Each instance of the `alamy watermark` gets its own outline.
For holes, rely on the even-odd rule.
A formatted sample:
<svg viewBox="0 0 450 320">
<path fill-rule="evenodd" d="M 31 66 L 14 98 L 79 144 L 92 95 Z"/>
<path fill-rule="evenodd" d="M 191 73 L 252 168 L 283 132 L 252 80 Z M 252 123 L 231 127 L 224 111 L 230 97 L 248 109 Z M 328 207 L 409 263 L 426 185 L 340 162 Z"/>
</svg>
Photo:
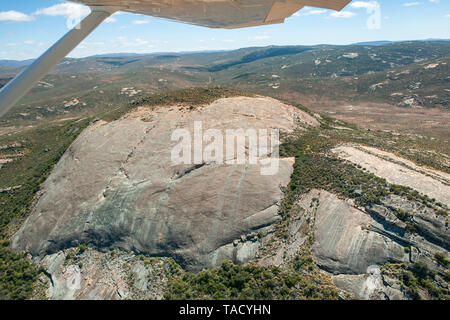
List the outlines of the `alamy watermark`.
<svg viewBox="0 0 450 320">
<path fill-rule="evenodd" d="M 260 175 L 274 175 L 278 173 L 279 165 L 279 129 L 258 129 L 229 129 L 221 130 L 211 128 L 203 131 L 203 125 L 202 121 L 194 121 L 194 125 L 193 136 L 189 130 L 180 128 L 174 130 L 171 136 L 171 140 L 178 142 L 171 150 L 171 160 L 173 165 L 188 164 L 199 165 L 205 163 L 211 163 L 231 165 L 237 164 L 238 165 L 246 164 L 255 165 L 260 164 Z"/>
<path fill-rule="evenodd" d="M 84 17 L 85 17 L 90 14 L 90 9 L 84 6 L 74 4 L 70 6 L 70 12 L 67 16 L 66 23 L 67 28 L 70 29 L 77 29 L 77 30 L 81 29 L 81 23 Z"/>
<path fill-rule="evenodd" d="M 376 1 L 368 1 L 369 4 L 366 9 L 367 10 L 367 14 L 370 15 L 366 22 L 367 28 L 371 30 L 374 30 L 381 29 L 381 9 L 380 4 Z"/>
<path fill-rule="evenodd" d="M 370 0 L 372 1 L 355 1 L 351 2 L 350 7 L 356 9 L 366 9 L 366 12 L 369 16 L 367 20 L 366 21 L 366 25 L 369 30 L 376 30 L 381 29 L 381 8 L 380 3 L 374 0 Z"/>
</svg>

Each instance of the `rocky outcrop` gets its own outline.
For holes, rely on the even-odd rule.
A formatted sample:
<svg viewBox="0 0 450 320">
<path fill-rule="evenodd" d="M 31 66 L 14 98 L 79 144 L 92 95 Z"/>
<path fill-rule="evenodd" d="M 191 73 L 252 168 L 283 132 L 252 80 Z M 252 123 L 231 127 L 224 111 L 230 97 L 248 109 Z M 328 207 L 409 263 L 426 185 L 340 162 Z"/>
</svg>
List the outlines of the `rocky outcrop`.
<svg viewBox="0 0 450 320">
<path fill-rule="evenodd" d="M 180 128 L 196 141 L 194 122 L 201 123 L 202 131 L 215 129 L 227 136 L 226 129 L 279 129 L 286 133 L 319 126 L 317 119 L 298 109 L 269 98 L 236 97 L 217 100 L 211 104 L 198 107 L 177 105 L 151 108 L 142 105 L 114 122 L 97 121 L 83 131 L 65 153 L 43 185 L 32 213 L 12 240 L 13 249 L 30 253 L 36 262 L 46 270 L 49 287 L 47 295 L 53 299 L 160 299 L 173 267 L 170 256 L 190 272 L 220 265 L 225 258 L 241 265 L 251 261 L 261 265 L 287 267 L 301 255 L 315 267 L 301 272 L 320 272 L 342 290 L 360 299 L 410 299 L 395 271 L 421 261 L 437 272 L 435 283 L 442 288 L 448 288 L 444 267 L 437 261 L 436 252 L 447 258 L 450 241 L 447 218 L 436 210 L 449 204 L 449 178 L 447 174 L 419 167 L 390 153 L 359 145 L 342 145 L 333 149 L 334 154 L 386 179 L 390 183 L 400 184 L 422 192 L 443 203 L 430 205 L 404 196 L 391 194 L 359 208 L 353 201 L 324 190 L 313 189 L 306 193 L 295 195 L 289 214 L 282 220 L 279 214 L 279 204 L 283 197 L 282 187 L 288 184 L 293 170 L 294 158 L 282 158 L 274 175 L 262 175 L 263 162 L 272 152 L 272 146 L 264 153 L 257 154 L 257 163 L 250 163 L 251 140 L 245 143 L 245 163 L 238 164 L 210 158 L 188 164 L 173 163 L 173 150 L 180 142 L 171 135 Z M 236 159 L 226 153 L 228 140 L 221 147 L 226 160 Z M 212 140 L 204 139 L 203 148 Z"/>
<path fill-rule="evenodd" d="M 402 300 L 407 298 L 406 294 L 401 290 L 401 286 L 398 280 L 390 278 L 382 274 L 382 273 L 378 265 L 368 266 L 366 273 L 353 275 L 343 274 L 337 275 L 332 277 L 333 282 L 340 288 L 352 293 L 357 298 L 365 300 Z"/>
<path fill-rule="evenodd" d="M 447 220 L 445 216 L 436 213 L 433 209 L 421 204 L 411 201 L 404 197 L 392 194 L 382 200 L 382 205 L 375 205 L 373 204 L 367 205 L 365 209 L 369 212 L 379 216 L 381 211 L 390 216 L 396 222 L 392 223 L 399 228 L 398 232 L 403 235 L 407 226 L 406 223 L 395 216 L 395 212 L 405 212 L 409 215 L 405 219 L 405 221 L 411 224 L 416 229 L 418 233 L 429 241 L 448 250 L 450 242 L 450 232 Z"/>
<path fill-rule="evenodd" d="M 351 201 L 338 199 L 335 195 L 325 191 L 318 191 L 314 190 L 303 197 L 301 201 L 303 207 L 308 207 L 314 197 L 318 203 L 315 209 L 314 240 L 312 250 L 315 261 L 322 269 L 334 274 L 364 274 L 369 266 L 383 264 L 387 262 L 402 262 L 408 260 L 408 256 L 404 251 L 404 244 L 389 237 L 391 231 L 382 224 L 378 223 L 367 214 L 354 206 Z"/>
<path fill-rule="evenodd" d="M 342 145 L 333 149 L 333 152 L 343 159 L 347 160 L 364 168 L 368 171 L 380 177 L 385 179 L 390 183 L 406 186 L 418 191 L 450 207 L 450 174 L 420 167 L 408 160 L 398 157 L 391 153 L 369 147 L 357 145 Z"/>
<path fill-rule="evenodd" d="M 171 273 L 171 263 L 167 258 L 141 258 L 130 252 L 113 251 L 104 253 L 88 248 L 82 252 L 76 248 L 72 248 L 48 255 L 39 264 L 46 269 L 46 276 L 42 275 L 40 281 L 47 284 L 46 295 L 52 299 L 59 300 L 71 300 L 80 299 L 89 300 L 156 299 L 163 299 L 164 288 Z"/>
<path fill-rule="evenodd" d="M 35 257 L 43 258 L 65 249 L 83 244 L 105 251 L 116 248 L 156 256 L 171 256 L 189 270 L 197 270 L 218 265 L 226 258 L 243 263 L 252 258 L 257 248 L 257 243 L 241 244 L 233 241 L 270 225 L 278 221 L 278 203 L 282 195 L 280 187 L 288 184 L 292 170 L 293 159 L 281 159 L 277 173 L 273 175 L 261 175 L 262 163 L 224 164 L 211 161 L 188 165 L 184 164 L 172 164 L 171 151 L 178 142 L 171 139 L 174 129 L 185 129 L 193 135 L 193 121 L 202 121 L 203 131 L 210 129 L 278 129 L 289 133 L 299 126 L 306 127 L 319 125 L 315 118 L 294 107 L 283 104 L 273 99 L 237 97 L 217 100 L 210 105 L 197 108 L 178 106 L 151 108 L 141 107 L 120 119 L 110 123 L 98 121 L 83 132 L 65 153 L 42 188 L 41 195 L 32 213 L 14 239 L 12 248 L 29 252 Z"/>
<path fill-rule="evenodd" d="M 425 209 L 421 206 L 398 196 L 392 195 L 383 200 L 382 205 L 371 205 L 361 208 L 354 205 L 353 201 L 341 199 L 328 191 L 320 190 L 312 190 L 299 199 L 297 212 L 290 223 L 288 243 L 280 245 L 278 252 L 265 264 L 278 264 L 289 258 L 303 246 L 308 236 L 308 230 L 312 230 L 313 240 L 311 247 L 312 257 L 319 267 L 332 275 L 332 279 L 336 286 L 361 299 L 407 299 L 407 295 L 402 289 L 399 281 L 381 273 L 379 268 L 388 263 L 403 263 L 407 265 L 420 261 L 424 261 L 433 268 L 439 271 L 440 267 L 433 258 L 436 252 L 448 252 L 446 249 L 449 243 L 447 239 L 448 230 L 443 223 L 443 218 L 430 209 Z M 407 209 L 420 232 L 409 232 L 405 223 L 397 218 L 392 211 L 394 207 Z"/>
</svg>

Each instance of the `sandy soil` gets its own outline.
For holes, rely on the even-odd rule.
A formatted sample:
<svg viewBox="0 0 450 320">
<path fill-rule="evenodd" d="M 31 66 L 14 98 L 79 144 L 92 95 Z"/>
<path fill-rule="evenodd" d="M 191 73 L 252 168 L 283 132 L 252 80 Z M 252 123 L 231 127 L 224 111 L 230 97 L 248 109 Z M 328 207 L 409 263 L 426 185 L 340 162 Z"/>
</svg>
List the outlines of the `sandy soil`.
<svg viewBox="0 0 450 320">
<path fill-rule="evenodd" d="M 341 102 L 336 105 L 325 103 L 313 103 L 306 105 L 312 110 L 325 113 L 335 118 L 357 124 L 362 127 L 374 130 L 390 130 L 405 133 L 414 133 L 438 138 L 446 141 L 450 140 L 450 112 L 435 108 L 412 108 L 396 107 L 388 104 L 370 103 L 362 103 L 354 104 Z"/>
<path fill-rule="evenodd" d="M 332 117 L 345 121 L 356 124 L 361 127 L 376 130 L 387 130 L 396 131 L 400 133 L 411 133 L 424 135 L 441 139 L 445 141 L 450 141 L 450 111 L 436 108 L 419 108 L 399 107 L 385 103 L 359 102 L 349 102 L 342 99 L 331 99 L 324 96 L 308 95 L 292 92 L 282 92 L 279 96 L 290 101 L 297 101 L 306 107 L 313 111 L 327 114 Z"/>
</svg>

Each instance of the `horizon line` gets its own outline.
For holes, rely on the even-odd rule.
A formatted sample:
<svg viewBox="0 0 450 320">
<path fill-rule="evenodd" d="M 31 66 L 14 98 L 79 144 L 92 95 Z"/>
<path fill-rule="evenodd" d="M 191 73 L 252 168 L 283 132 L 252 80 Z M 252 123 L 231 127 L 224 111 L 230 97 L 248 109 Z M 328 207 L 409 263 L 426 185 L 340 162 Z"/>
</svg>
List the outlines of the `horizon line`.
<svg viewBox="0 0 450 320">
<path fill-rule="evenodd" d="M 330 43 L 314 44 L 296 44 L 288 45 L 290 44 L 282 45 L 270 44 L 262 46 L 256 46 L 240 47 L 232 49 L 215 49 L 193 50 L 167 51 L 157 51 L 141 53 L 133 52 L 127 52 L 123 51 L 119 52 L 114 52 L 102 53 L 77 57 L 71 57 L 70 54 L 64 59 L 82 59 L 100 57 L 108 57 L 108 55 L 131 55 L 140 56 L 164 54 L 181 54 L 179 55 L 189 54 L 215 52 L 229 52 L 243 49 L 252 48 L 281 47 L 285 47 L 294 46 L 292 47 L 307 46 L 315 47 L 324 46 L 339 46 L 341 47 L 357 45 L 366 45 L 370 46 L 373 42 L 373 46 L 377 46 L 386 45 L 392 43 L 417 42 L 450 42 L 450 38 L 429 38 L 425 39 L 396 40 L 376 40 L 355 42 L 346 44 L 334 44 Z M 0 61 L 9 61 L 22 62 L 35 60 L 38 56 L 35 58 L 31 58 L 22 60 L 8 59 L 0 59 Z M 381 43 L 385 41 L 385 44 L 375 45 L 375 43 Z"/>
</svg>

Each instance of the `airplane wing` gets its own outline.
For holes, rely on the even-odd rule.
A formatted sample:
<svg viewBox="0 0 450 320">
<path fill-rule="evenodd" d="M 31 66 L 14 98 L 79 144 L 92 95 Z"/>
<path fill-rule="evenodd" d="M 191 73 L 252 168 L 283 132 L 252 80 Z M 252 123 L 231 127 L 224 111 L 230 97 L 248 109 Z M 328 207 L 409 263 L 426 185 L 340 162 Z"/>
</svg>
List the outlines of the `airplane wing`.
<svg viewBox="0 0 450 320">
<path fill-rule="evenodd" d="M 71 0 L 91 6 L 112 6 L 120 7 L 122 11 L 146 15 L 173 20 L 181 22 L 214 28 L 238 28 L 279 23 L 283 23 L 285 19 L 306 6 L 337 10 L 343 9 L 351 0 Z"/>
</svg>

